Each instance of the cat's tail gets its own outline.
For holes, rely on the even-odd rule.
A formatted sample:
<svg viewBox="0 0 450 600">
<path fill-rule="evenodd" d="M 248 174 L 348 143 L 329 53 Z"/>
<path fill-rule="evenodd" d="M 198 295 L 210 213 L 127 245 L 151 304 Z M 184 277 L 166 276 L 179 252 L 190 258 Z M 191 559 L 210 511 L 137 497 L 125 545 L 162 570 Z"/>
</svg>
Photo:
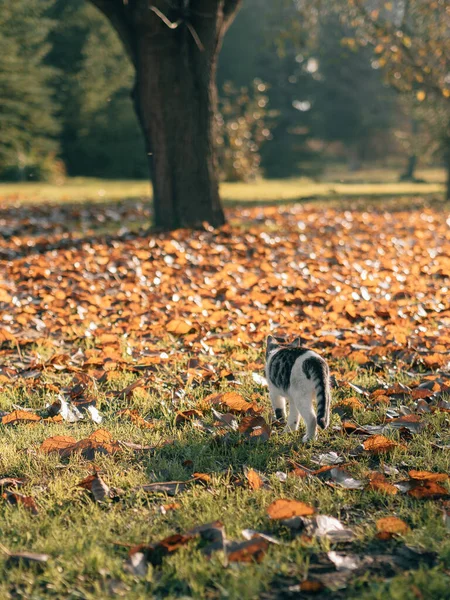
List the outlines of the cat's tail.
<svg viewBox="0 0 450 600">
<path fill-rule="evenodd" d="M 317 404 L 317 424 L 323 429 L 328 428 L 330 417 L 331 393 L 329 369 L 327 364 L 324 360 L 317 356 L 313 356 L 305 360 L 303 364 L 303 370 L 307 377 L 312 380 L 315 389 Z"/>
</svg>

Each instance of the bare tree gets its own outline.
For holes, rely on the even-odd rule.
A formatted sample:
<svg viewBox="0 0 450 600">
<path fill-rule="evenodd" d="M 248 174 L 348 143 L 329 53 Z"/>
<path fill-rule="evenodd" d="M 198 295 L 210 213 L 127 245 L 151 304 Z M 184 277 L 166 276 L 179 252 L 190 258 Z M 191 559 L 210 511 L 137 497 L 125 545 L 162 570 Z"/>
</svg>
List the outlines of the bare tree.
<svg viewBox="0 0 450 600">
<path fill-rule="evenodd" d="M 215 77 L 217 61 L 223 37 L 238 10 L 241 0 L 91 0 L 107 17 L 117 32 L 136 71 L 136 80 L 132 95 L 136 111 L 145 139 L 153 188 L 154 220 L 156 228 L 171 229 L 182 227 L 199 227 L 205 221 L 217 226 L 224 223 L 224 214 L 220 203 L 214 139 L 214 117 L 217 101 Z"/>
</svg>

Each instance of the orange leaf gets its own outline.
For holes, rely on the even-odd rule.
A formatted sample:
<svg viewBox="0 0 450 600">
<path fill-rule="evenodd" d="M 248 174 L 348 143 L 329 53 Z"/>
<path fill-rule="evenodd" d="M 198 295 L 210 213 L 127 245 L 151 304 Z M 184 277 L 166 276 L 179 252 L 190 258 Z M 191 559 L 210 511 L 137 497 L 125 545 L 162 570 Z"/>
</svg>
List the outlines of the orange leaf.
<svg viewBox="0 0 450 600">
<path fill-rule="evenodd" d="M 262 479 L 258 473 L 253 469 L 248 469 L 245 473 L 245 475 L 252 490 L 257 490 L 263 487 L 264 483 Z"/>
<path fill-rule="evenodd" d="M 25 422 L 40 421 L 41 417 L 31 412 L 22 410 L 15 410 L 10 413 L 2 417 L 2 422 L 4 425 L 9 424 L 14 424 L 20 422 Z"/>
<path fill-rule="evenodd" d="M 109 443 L 113 440 L 111 433 L 103 429 L 99 429 L 95 431 L 86 439 L 88 439 L 94 442 L 101 443 Z"/>
<path fill-rule="evenodd" d="M 295 516 L 308 516 L 314 514 L 315 512 L 314 508 L 309 505 L 299 501 L 283 499 L 275 500 L 267 509 L 267 512 L 270 518 L 278 520 L 281 519 L 288 519 Z"/>
<path fill-rule="evenodd" d="M 184 335 L 190 333 L 191 331 L 195 331 L 195 326 L 190 322 L 186 320 L 176 319 L 172 319 L 166 326 L 166 331 L 173 334 L 178 335 Z"/>
<path fill-rule="evenodd" d="M 416 485 L 406 493 L 409 495 L 418 499 L 429 498 L 443 498 L 450 497 L 450 494 L 447 489 L 440 485 L 435 481 L 423 481 L 417 481 L 417 485 Z"/>
<path fill-rule="evenodd" d="M 380 535 L 380 539 L 388 539 L 396 534 L 406 534 L 409 530 L 409 526 L 401 519 L 394 516 L 390 516 L 377 520 L 376 525 L 378 531 Z"/>
<path fill-rule="evenodd" d="M 40 447 L 41 451 L 46 453 L 55 452 L 60 452 L 76 444 L 75 438 L 68 436 L 53 436 L 43 441 Z"/>
<path fill-rule="evenodd" d="M 245 562 L 243 563 L 255 562 L 260 563 L 262 560 L 268 548 L 269 544 L 268 540 L 258 536 L 255 536 L 250 540 L 234 545 L 233 549 L 227 554 L 228 560 L 231 562 Z"/>
<path fill-rule="evenodd" d="M 423 481 L 431 481 L 440 482 L 445 481 L 449 478 L 448 474 L 444 473 L 436 473 L 425 471 L 412 470 L 408 473 L 411 479 Z"/>
<path fill-rule="evenodd" d="M 237 414 L 250 412 L 255 414 L 263 412 L 263 407 L 259 407 L 254 403 L 249 403 L 239 394 L 235 392 L 228 392 L 226 393 L 222 393 L 212 394 L 204 399 L 204 402 L 208 402 L 211 404 L 220 404 L 228 407 L 231 412 Z"/>
<path fill-rule="evenodd" d="M 389 451 L 399 446 L 399 444 L 394 441 L 389 439 L 382 435 L 373 435 L 368 438 L 363 442 L 363 446 L 366 451 L 376 454 Z"/>
</svg>

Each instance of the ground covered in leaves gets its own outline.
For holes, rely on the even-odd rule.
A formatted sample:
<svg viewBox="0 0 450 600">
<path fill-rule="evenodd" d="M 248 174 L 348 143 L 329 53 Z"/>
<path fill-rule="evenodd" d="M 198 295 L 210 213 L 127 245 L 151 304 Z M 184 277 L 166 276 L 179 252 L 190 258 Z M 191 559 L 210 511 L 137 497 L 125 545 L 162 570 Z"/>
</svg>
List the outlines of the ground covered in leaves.
<svg viewBox="0 0 450 600">
<path fill-rule="evenodd" d="M 415 200 L 251 207 L 228 210 L 231 224 L 218 231 L 146 234 L 140 228 L 149 215 L 142 201 L 28 207 L 11 201 L 0 204 L 0 420 L 0 598 L 265 598 L 447 598 L 450 584 L 450 435 L 449 431 L 450 395 L 450 215 L 449 206 Z M 331 427 L 310 444 L 301 445 L 302 432 L 289 436 L 271 417 L 263 370 L 264 340 L 268 332 L 296 336 L 328 359 L 332 371 L 333 411 Z"/>
</svg>

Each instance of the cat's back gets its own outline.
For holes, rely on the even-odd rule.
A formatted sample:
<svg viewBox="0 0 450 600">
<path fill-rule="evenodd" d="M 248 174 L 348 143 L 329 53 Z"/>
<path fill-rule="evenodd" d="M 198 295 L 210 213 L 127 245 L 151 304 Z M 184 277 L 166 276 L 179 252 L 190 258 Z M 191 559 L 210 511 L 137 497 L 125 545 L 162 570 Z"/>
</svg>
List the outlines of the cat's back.
<svg viewBox="0 0 450 600">
<path fill-rule="evenodd" d="M 266 376 L 270 383 L 281 390 L 286 390 L 290 387 L 291 381 L 291 375 L 303 372 L 302 366 L 304 362 L 308 360 L 319 361 L 324 361 L 316 352 L 304 347 L 282 347 L 275 351 L 273 355 L 269 357 L 266 367 Z"/>
</svg>

